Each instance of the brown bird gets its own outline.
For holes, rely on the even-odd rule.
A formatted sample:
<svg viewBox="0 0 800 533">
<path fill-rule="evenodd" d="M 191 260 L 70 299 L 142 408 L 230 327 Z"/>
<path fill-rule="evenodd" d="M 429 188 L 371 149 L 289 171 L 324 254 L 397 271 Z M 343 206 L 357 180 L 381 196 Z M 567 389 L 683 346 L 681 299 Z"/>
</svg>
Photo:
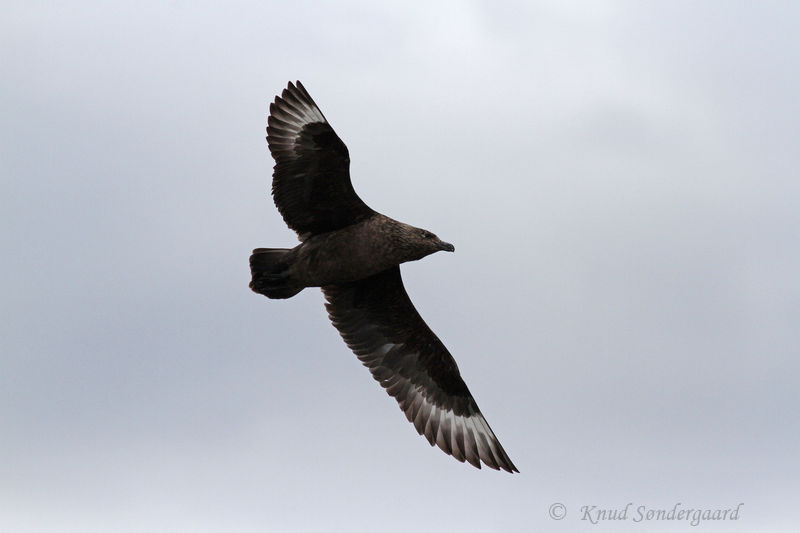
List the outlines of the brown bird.
<svg viewBox="0 0 800 533">
<path fill-rule="evenodd" d="M 257 248 L 250 257 L 252 290 L 273 299 L 290 298 L 306 287 L 322 287 L 329 317 L 349 347 L 399 405 L 419 434 L 458 460 L 481 469 L 481 461 L 490 468 L 518 472 L 484 418 L 462 378 L 451 354 L 418 314 L 403 286 L 399 265 L 441 251 L 453 252 L 455 247 L 428 231 L 399 222 L 370 209 L 353 190 L 349 174 L 350 154 L 299 80 L 286 88 L 270 107 L 267 131 L 268 146 L 275 162 L 272 186 L 273 199 L 286 224 L 298 234 L 301 243 L 293 249 Z"/>
</svg>

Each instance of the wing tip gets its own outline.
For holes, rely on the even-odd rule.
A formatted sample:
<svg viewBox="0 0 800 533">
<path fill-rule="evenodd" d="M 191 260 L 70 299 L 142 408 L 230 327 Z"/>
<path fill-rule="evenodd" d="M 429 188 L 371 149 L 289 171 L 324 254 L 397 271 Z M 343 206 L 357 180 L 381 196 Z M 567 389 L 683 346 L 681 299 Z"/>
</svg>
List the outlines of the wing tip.
<svg viewBox="0 0 800 533">
<path fill-rule="evenodd" d="M 328 123 L 324 116 L 301 82 L 297 80 L 296 82 L 289 81 L 280 95 L 276 95 L 269 108 L 268 124 L 275 118 L 287 123 L 291 124 L 292 128 L 298 131 L 307 124 L 319 122 Z"/>
<path fill-rule="evenodd" d="M 422 408 L 411 413 L 401 407 L 418 433 L 424 437 L 432 447 L 435 446 L 462 463 L 466 462 L 478 469 L 484 465 L 494 470 L 502 470 L 513 474 L 519 472 L 486 422 L 479 410 L 466 417 L 435 407 L 426 413 Z"/>
</svg>

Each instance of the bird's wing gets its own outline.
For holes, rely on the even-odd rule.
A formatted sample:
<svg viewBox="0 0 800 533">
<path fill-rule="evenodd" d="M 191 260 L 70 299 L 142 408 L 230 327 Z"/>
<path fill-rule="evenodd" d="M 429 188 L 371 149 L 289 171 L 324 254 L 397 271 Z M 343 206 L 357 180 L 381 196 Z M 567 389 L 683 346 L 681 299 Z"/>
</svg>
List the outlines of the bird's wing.
<svg viewBox="0 0 800 533">
<path fill-rule="evenodd" d="M 419 433 L 461 462 L 467 461 L 478 469 L 482 462 L 491 468 L 518 472 L 486 421 L 461 377 L 455 361 L 443 344 L 430 329 L 415 309 L 403 286 L 399 267 L 392 268 L 362 280 L 346 284 L 323 287 L 329 316 L 347 344 L 391 396 L 397 400 L 401 408 Z"/>
<path fill-rule="evenodd" d="M 302 241 L 309 235 L 336 230 L 359 221 L 371 215 L 373 211 L 360 199 L 353 189 L 349 174 L 349 154 L 345 145 L 336 134 L 299 80 L 296 85 L 290 82 L 288 86 L 270 107 L 267 131 L 268 146 L 275 161 L 272 189 L 275 203 L 288 226 L 297 232 Z"/>
</svg>

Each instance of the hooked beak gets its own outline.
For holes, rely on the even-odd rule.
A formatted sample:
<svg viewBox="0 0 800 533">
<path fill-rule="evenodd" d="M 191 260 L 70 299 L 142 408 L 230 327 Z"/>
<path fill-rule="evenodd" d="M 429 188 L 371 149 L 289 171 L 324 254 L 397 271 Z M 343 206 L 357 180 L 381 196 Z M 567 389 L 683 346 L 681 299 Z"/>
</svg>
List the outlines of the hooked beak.
<svg viewBox="0 0 800 533">
<path fill-rule="evenodd" d="M 439 249 L 440 250 L 449 252 L 453 252 L 455 251 L 455 247 L 451 244 L 443 241 L 440 241 L 438 245 Z"/>
</svg>

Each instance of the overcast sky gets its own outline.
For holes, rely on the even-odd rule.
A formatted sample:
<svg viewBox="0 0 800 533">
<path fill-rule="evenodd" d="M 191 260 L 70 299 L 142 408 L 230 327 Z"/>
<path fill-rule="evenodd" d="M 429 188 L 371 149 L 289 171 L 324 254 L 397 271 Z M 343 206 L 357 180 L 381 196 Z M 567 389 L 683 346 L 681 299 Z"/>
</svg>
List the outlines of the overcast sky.
<svg viewBox="0 0 800 533">
<path fill-rule="evenodd" d="M 582 506 L 727 509 L 743 503 L 737 521 L 703 522 L 696 531 L 797 531 L 800 487 L 800 326 L 800 103 L 800 8 L 796 2 L 434 2 L 412 8 L 408 2 L 172 2 L 11 2 L 0 20 L 0 171 L 0 290 L 0 530 L 11 532 L 370 532 L 691 531 L 687 520 L 651 522 L 582 520 Z M 288 301 L 271 301 L 248 290 L 250 249 L 296 243 L 269 197 L 272 163 L 264 138 L 268 104 L 289 80 L 301 79 L 351 153 L 354 188 L 374 210 L 435 232 L 458 250 L 403 266 L 406 287 L 421 314 L 450 350 L 484 413 L 521 474 L 477 470 L 429 447 L 329 325 L 319 290 L 310 288 Z M 547 513 L 558 502 L 568 511 L 558 522 Z"/>
</svg>

